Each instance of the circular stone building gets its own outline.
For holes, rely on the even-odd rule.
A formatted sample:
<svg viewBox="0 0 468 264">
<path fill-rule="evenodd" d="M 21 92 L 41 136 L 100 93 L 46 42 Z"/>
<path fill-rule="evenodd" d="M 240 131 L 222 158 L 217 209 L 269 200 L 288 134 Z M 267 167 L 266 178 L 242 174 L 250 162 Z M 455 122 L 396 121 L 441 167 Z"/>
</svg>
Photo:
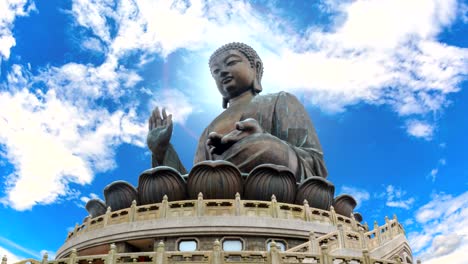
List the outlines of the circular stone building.
<svg viewBox="0 0 468 264">
<path fill-rule="evenodd" d="M 90 215 L 68 235 L 64 244 L 57 252 L 56 260 L 50 262 L 45 255 L 42 262 L 71 264 L 144 262 L 143 263 L 324 263 L 413 263 L 413 257 L 402 227 L 395 216 L 391 219 L 385 218 L 385 224 L 380 226 L 375 222 L 370 231 L 367 224 L 361 224 L 362 218 L 360 214 L 352 211 L 357 204 L 350 195 L 334 196 L 334 185 L 321 177 L 312 177 L 298 186 L 287 168 L 268 164 L 259 166 L 247 174 L 240 173 L 234 165 L 224 161 L 206 161 L 195 165 L 187 175 L 181 175 L 173 168 L 163 166 L 144 171 L 139 178 L 139 185 L 135 187 L 123 181 L 113 182 L 104 189 L 105 201 L 90 200 L 86 206 Z M 276 193 L 268 193 L 269 185 L 279 185 L 283 187 Z M 165 186 L 171 193 L 161 193 L 158 186 Z"/>
</svg>

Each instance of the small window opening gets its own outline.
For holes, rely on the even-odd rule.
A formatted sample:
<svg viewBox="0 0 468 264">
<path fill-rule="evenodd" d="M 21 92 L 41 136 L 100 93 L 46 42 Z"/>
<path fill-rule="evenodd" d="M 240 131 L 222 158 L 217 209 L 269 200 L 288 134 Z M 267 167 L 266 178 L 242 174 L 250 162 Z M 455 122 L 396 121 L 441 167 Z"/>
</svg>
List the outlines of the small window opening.
<svg viewBox="0 0 468 264">
<path fill-rule="evenodd" d="M 178 246 L 178 250 L 181 251 L 196 251 L 197 249 L 197 241 L 195 240 L 183 240 L 179 242 Z"/>
</svg>

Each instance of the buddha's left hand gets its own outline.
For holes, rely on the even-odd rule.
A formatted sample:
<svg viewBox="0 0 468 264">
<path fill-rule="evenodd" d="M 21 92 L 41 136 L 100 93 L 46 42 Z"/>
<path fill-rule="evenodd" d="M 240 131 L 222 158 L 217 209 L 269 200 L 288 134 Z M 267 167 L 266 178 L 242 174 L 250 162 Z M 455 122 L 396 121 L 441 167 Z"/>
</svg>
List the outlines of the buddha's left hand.
<svg viewBox="0 0 468 264">
<path fill-rule="evenodd" d="M 251 135 L 259 133 L 263 133 L 263 130 L 259 124 L 258 121 L 252 118 L 248 118 L 242 121 L 236 122 L 236 129 L 232 131 L 226 135 L 222 137 L 221 142 L 222 144 L 231 145 L 241 140 L 242 139 Z"/>
</svg>

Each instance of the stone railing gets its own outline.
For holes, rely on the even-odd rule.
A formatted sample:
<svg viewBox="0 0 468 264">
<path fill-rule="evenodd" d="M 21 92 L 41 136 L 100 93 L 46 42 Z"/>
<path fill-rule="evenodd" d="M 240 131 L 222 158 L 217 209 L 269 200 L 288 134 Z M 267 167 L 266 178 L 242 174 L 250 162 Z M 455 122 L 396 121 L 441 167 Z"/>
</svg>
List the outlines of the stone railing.
<svg viewBox="0 0 468 264">
<path fill-rule="evenodd" d="M 235 199 L 213 200 L 204 200 L 201 192 L 197 200 L 191 200 L 175 201 L 169 202 L 166 195 L 161 203 L 137 206 L 136 201 L 132 203 L 131 207 L 113 212 L 108 208 L 106 214 L 93 218 L 86 218 L 84 222 L 80 225 L 76 225 L 73 231 L 68 234 L 67 239 L 77 236 L 83 233 L 106 227 L 110 225 L 135 222 L 140 221 L 178 217 L 213 216 L 239 216 L 262 217 L 268 217 L 284 219 L 292 219 L 313 222 L 329 223 L 335 226 L 341 224 L 347 230 L 360 231 L 368 231 L 367 225 L 363 225 L 356 221 L 353 216 L 347 217 L 337 214 L 331 206 L 330 211 L 309 207 L 306 200 L 303 205 L 290 204 L 277 202 L 274 195 L 271 201 L 240 200 L 240 195 L 236 195 Z"/>
<path fill-rule="evenodd" d="M 112 244 L 108 253 L 103 255 L 82 256 L 78 256 L 76 250 L 72 250 L 71 255 L 67 258 L 53 260 L 49 260 L 46 252 L 42 260 L 43 261 L 29 260 L 22 261 L 15 264 L 37 263 L 46 264 L 128 264 L 137 262 L 143 264 L 179 264 L 183 263 L 202 264 L 226 264 L 230 263 L 249 264 L 267 264 L 306 263 L 331 264 L 335 263 L 350 264 L 398 264 L 403 263 L 401 259 L 397 257 L 393 260 L 375 259 L 370 256 L 367 249 L 362 250 L 361 256 L 348 256 L 332 255 L 327 245 L 321 245 L 317 252 L 281 252 L 274 242 L 271 242 L 271 251 L 223 251 L 221 247 L 220 242 L 216 240 L 211 251 L 196 251 L 190 252 L 166 251 L 164 243 L 160 242 L 152 252 L 124 253 L 116 253 L 116 246 Z M 7 260 L 5 256 L 2 260 L 2 264 L 7 264 Z M 418 259 L 417 263 L 421 263 Z"/>
<path fill-rule="evenodd" d="M 374 223 L 374 230 L 366 232 L 362 229 L 358 229 L 358 231 L 349 230 L 345 230 L 342 224 L 338 224 L 337 230 L 322 236 L 317 237 L 315 233 L 311 232 L 309 237 L 309 241 L 295 247 L 288 249 L 287 252 L 318 252 L 318 247 L 327 246 L 328 250 L 331 251 L 338 249 L 345 249 L 343 248 L 359 250 L 364 249 L 372 250 L 377 248 L 390 241 L 398 235 L 405 235 L 405 232 L 395 216 L 394 219 L 390 220 L 385 216 L 386 225 L 378 226 L 377 222 Z"/>
</svg>

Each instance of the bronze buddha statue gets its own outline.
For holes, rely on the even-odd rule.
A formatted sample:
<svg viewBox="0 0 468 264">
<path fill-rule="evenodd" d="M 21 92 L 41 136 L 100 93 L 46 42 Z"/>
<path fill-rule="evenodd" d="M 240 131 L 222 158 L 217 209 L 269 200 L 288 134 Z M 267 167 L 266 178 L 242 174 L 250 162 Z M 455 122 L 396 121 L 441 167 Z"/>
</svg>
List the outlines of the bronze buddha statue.
<svg viewBox="0 0 468 264">
<path fill-rule="evenodd" d="M 323 152 L 314 127 L 305 109 L 295 96 L 285 92 L 263 95 L 258 95 L 262 90 L 261 81 L 263 70 L 262 61 L 254 49 L 244 43 L 229 43 L 216 50 L 211 57 L 209 63 L 211 73 L 223 98 L 223 106 L 225 110 L 209 124 L 200 137 L 193 164 L 207 160 L 224 160 L 232 163 L 238 167 L 241 172 L 248 173 L 258 165 L 267 164 L 273 164 L 287 167 L 294 173 L 297 182 L 303 182 L 307 177 L 316 176 L 326 178 L 327 172 L 323 158 Z M 148 146 L 153 154 L 153 167 L 162 165 L 172 167 L 185 174 L 186 170 L 180 161 L 176 152 L 170 143 L 171 134 L 173 127 L 171 115 L 167 115 L 164 108 L 161 113 L 156 106 L 149 119 L 149 131 L 147 140 Z"/>
</svg>

